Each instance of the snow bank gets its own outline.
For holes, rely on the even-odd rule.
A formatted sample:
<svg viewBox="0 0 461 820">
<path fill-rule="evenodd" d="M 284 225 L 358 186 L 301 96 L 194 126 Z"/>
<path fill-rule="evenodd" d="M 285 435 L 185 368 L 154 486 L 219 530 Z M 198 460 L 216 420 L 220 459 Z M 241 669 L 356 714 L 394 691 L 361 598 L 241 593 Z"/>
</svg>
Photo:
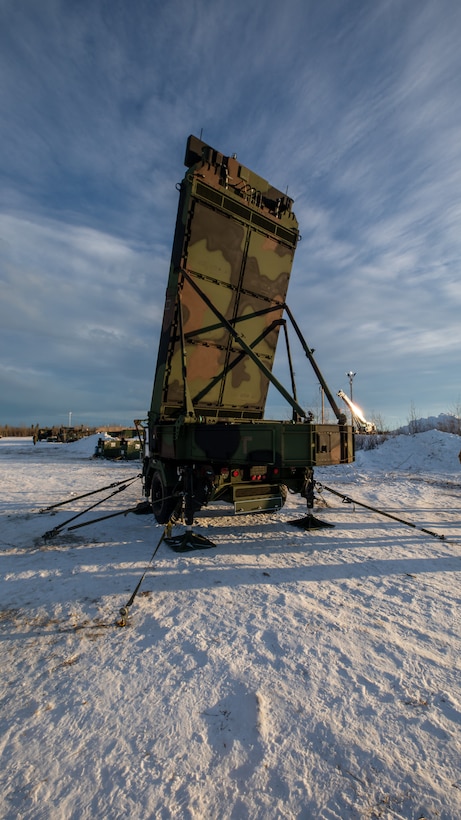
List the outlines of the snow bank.
<svg viewBox="0 0 461 820">
<path fill-rule="evenodd" d="M 104 432 L 85 437 L 74 442 L 71 442 L 65 445 L 70 449 L 71 454 L 93 456 L 99 439 L 112 440 L 113 437 Z"/>
<path fill-rule="evenodd" d="M 378 471 L 400 470 L 404 472 L 420 472 L 433 473 L 460 474 L 460 464 L 458 456 L 461 449 L 461 437 L 456 435 L 435 430 L 431 430 L 413 435 L 398 435 L 389 438 L 375 450 L 365 451 L 358 451 L 356 459 L 358 465 L 369 470 Z"/>
</svg>

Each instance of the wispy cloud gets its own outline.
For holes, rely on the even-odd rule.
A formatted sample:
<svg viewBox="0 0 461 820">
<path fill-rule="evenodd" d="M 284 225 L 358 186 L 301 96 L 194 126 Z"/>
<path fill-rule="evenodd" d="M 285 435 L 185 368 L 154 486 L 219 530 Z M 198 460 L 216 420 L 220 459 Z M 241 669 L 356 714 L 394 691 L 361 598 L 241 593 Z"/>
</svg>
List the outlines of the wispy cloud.
<svg viewBox="0 0 461 820">
<path fill-rule="evenodd" d="M 129 420 L 132 407 L 148 409 L 177 204 L 176 182 L 181 178 L 185 138 L 194 131 L 225 153 L 237 152 L 241 161 L 293 196 L 303 238 L 297 253 L 288 297 L 329 379 L 340 387 L 349 368 L 357 369 L 361 403 L 401 419 L 412 400 L 421 399 L 421 413 L 446 409 L 458 397 L 460 288 L 459 281 L 461 193 L 460 6 L 447 0 L 404 5 L 394 0 L 355 4 L 268 0 L 264 4 L 200 0 L 114 4 L 105 0 L 72 4 L 56 0 L 17 0 L 0 8 L 0 103 L 2 108 L 0 174 L 0 342 L 0 423 L 25 412 L 40 398 L 40 413 L 53 415 L 58 402 L 82 410 L 90 406 Z"/>
</svg>

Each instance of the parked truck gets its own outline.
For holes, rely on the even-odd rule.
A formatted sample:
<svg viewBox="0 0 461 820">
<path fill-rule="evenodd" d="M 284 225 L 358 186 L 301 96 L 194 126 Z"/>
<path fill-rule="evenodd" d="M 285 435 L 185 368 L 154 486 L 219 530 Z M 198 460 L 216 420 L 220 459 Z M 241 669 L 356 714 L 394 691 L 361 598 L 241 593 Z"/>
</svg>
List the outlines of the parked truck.
<svg viewBox="0 0 461 820">
<path fill-rule="evenodd" d="M 292 199 L 239 162 L 236 156 L 226 156 L 192 135 L 187 140 L 185 163 L 187 170 L 179 187 L 179 202 L 151 403 L 147 421 L 143 422 L 144 446 L 143 478 L 145 495 L 150 498 L 156 520 L 163 525 L 182 517 L 188 530 L 176 543 L 178 549 L 192 549 L 204 543 L 191 531 L 194 515 L 211 501 L 228 501 L 237 513 L 276 511 L 282 507 L 289 491 L 301 494 L 307 501 L 306 527 L 319 525 L 312 513 L 314 489 L 313 467 L 351 463 L 354 459 L 353 430 L 335 400 L 294 317 L 285 300 L 299 234 Z M 293 336 L 305 356 L 332 409 L 336 423 L 318 424 L 298 401 L 291 350 Z M 269 384 L 274 385 L 292 411 L 286 420 L 266 420 L 264 414 Z M 289 390 L 273 375 L 273 363 L 279 337 L 283 337 L 291 383 Z"/>
</svg>

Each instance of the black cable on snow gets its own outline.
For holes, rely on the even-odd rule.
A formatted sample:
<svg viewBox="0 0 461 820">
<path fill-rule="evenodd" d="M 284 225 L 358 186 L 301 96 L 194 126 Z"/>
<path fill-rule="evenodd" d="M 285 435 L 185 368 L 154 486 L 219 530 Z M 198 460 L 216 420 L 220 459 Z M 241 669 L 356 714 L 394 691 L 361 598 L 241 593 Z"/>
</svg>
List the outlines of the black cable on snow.
<svg viewBox="0 0 461 820">
<path fill-rule="evenodd" d="M 320 492 L 325 490 L 343 499 L 343 503 L 352 503 L 379 514 L 394 520 L 405 525 L 416 529 L 424 533 L 441 540 L 445 540 L 445 535 L 437 533 L 433 531 L 406 520 L 400 517 L 354 499 L 349 496 L 320 483 L 316 482 L 316 486 Z"/>
<path fill-rule="evenodd" d="M 40 510 L 39 513 L 41 514 L 49 511 L 61 506 L 63 506 L 77 500 L 105 491 L 105 490 L 114 488 L 122 484 L 133 481 L 137 478 L 141 477 L 141 472 L 135 476 L 128 479 L 123 479 L 100 488 L 77 496 L 74 496 L 70 498 L 60 502 L 58 502 Z"/>
</svg>

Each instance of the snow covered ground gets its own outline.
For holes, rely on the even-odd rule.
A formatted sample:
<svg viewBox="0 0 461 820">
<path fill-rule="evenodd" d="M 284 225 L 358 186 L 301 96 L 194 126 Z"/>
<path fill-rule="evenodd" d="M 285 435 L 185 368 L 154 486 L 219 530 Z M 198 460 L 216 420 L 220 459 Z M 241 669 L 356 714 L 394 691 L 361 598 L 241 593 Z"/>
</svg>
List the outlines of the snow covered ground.
<svg viewBox="0 0 461 820">
<path fill-rule="evenodd" d="M 162 543 L 123 628 L 114 625 L 146 567 L 163 531 L 149 515 L 117 516 L 71 532 L 68 526 L 135 505 L 142 500 L 140 479 L 46 540 L 42 536 L 115 490 L 78 500 L 79 495 L 138 475 L 138 464 L 92 460 L 95 438 L 65 445 L 9 439 L 0 440 L 0 701 L 0 817 L 5 818 L 144 818 L 289 819 L 402 818 L 461 818 L 461 500 L 460 437 L 431 431 L 390 439 L 376 450 L 358 453 L 356 464 L 316 471 L 320 483 L 417 525 L 410 527 L 323 491 L 316 514 L 335 527 L 306 532 L 286 523 L 305 514 L 304 500 L 294 495 L 277 515 L 233 517 L 224 506 L 201 511 L 195 528 L 217 543 L 214 549 L 178 555 Z M 66 498 L 69 504 L 40 514 L 40 510 Z M 420 526 L 445 536 L 443 540 L 421 532 Z"/>
</svg>

